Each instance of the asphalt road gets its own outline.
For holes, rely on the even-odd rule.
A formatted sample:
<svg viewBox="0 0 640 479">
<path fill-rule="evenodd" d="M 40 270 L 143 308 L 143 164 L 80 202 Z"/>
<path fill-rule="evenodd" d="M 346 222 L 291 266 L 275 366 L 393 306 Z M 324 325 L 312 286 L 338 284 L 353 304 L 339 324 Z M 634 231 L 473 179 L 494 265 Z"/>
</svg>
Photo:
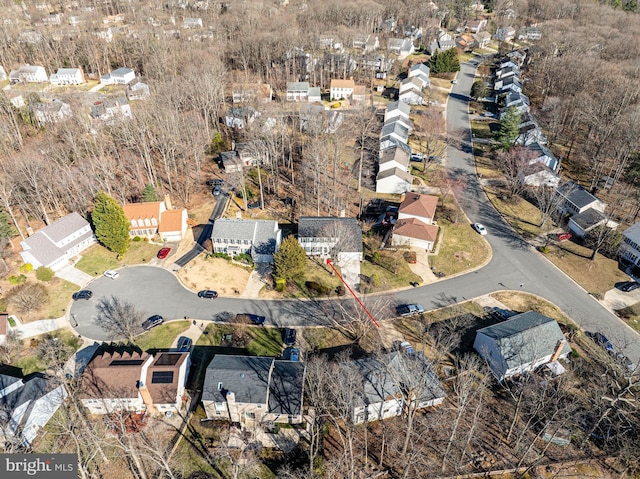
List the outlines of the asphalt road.
<svg viewBox="0 0 640 479">
<path fill-rule="evenodd" d="M 640 347 L 637 334 L 519 237 L 492 207 L 477 180 L 470 141 L 468 98 L 479 58 L 464 64 L 449 98 L 447 109 L 448 135 L 461 140 L 448 148 L 448 166 L 453 174 L 465 177 L 467 185 L 458 201 L 471 221 L 483 223 L 489 229 L 486 238 L 493 250 L 493 257 L 487 265 L 476 271 L 417 288 L 411 288 L 389 295 L 376 306 L 374 297 L 365 300 L 372 308 L 377 320 L 392 317 L 395 304 L 420 302 L 427 310 L 445 306 L 500 290 L 522 290 L 541 296 L 554 303 L 586 330 L 602 332 L 636 363 L 640 358 Z M 185 318 L 201 320 L 223 320 L 225 314 L 252 313 L 267 316 L 267 324 L 282 326 L 306 326 L 331 324 L 331 317 L 340 315 L 342 308 L 352 309 L 352 301 L 300 301 L 296 300 L 264 301 L 235 298 L 200 299 L 192 292 L 183 287 L 171 273 L 163 269 L 149 266 L 122 268 L 119 279 L 98 278 L 87 287 L 95 292 L 91 301 L 76 301 L 70 310 L 78 324 L 76 330 L 83 336 L 98 340 L 113 340 L 100 328 L 95 307 L 102 297 L 114 295 L 123 300 L 131 302 L 146 315 L 161 314 L 166 319 Z"/>
</svg>

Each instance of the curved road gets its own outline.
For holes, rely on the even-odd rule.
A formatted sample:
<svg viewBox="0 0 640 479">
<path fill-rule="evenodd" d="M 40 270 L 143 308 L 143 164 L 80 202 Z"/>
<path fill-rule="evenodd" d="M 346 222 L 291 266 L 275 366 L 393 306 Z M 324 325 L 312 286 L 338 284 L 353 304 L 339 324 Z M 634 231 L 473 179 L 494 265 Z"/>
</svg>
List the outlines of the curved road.
<svg viewBox="0 0 640 479">
<path fill-rule="evenodd" d="M 480 57 L 461 65 L 458 81 L 450 95 L 447 108 L 448 133 L 461 139 L 460 144 L 448 147 L 448 166 L 452 174 L 465 176 L 468 185 L 458 200 L 470 221 L 483 223 L 488 229 L 487 240 L 493 249 L 493 257 L 485 267 L 473 272 L 431 284 L 394 293 L 394 302 L 405 303 L 420 302 L 427 310 L 445 306 L 500 290 L 522 290 L 539 295 L 554 303 L 586 330 L 602 332 L 636 364 L 640 358 L 640 347 L 636 333 L 519 237 L 496 211 L 488 200 L 477 180 L 472 151 L 468 110 L 468 97 Z M 270 324 L 282 326 L 304 326 L 330 324 L 330 316 L 341 314 L 342 301 L 305 301 L 291 300 L 265 301 L 234 298 L 200 299 L 192 292 L 181 286 L 173 274 L 161 268 L 145 266 L 123 268 L 117 281 L 102 277 L 90 283 L 95 296 L 89 301 L 77 301 L 72 306 L 71 311 L 75 328 L 81 335 L 98 340 L 112 340 L 96 323 L 96 306 L 101 297 L 113 295 L 133 303 L 136 307 L 149 315 L 160 314 L 167 318 L 195 318 L 199 320 L 217 320 L 222 312 L 238 313 L 247 312 L 266 316 Z M 390 305 L 375 314 L 381 318 L 394 316 Z"/>
</svg>

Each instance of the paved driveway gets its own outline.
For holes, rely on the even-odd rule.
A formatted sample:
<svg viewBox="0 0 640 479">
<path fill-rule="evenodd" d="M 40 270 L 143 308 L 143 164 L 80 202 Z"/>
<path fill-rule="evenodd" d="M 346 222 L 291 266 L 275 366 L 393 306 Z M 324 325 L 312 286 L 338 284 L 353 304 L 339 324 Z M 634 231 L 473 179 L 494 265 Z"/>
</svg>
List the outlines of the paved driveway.
<svg viewBox="0 0 640 479">
<path fill-rule="evenodd" d="M 56 276 L 61 278 L 67 281 L 75 284 L 82 288 L 83 287 L 93 280 L 93 277 L 79 270 L 72 265 L 68 265 L 63 268 L 55 273 Z"/>
</svg>

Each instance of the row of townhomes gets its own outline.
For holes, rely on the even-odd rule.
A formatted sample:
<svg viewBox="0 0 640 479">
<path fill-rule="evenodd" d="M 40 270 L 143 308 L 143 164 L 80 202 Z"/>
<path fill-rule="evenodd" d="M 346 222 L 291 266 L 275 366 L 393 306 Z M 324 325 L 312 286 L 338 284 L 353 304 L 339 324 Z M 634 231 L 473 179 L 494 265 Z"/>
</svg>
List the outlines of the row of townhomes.
<svg viewBox="0 0 640 479">
<path fill-rule="evenodd" d="M 22 65 L 18 68 L 10 71 L 8 78 L 11 85 L 22 83 L 44 83 L 48 82 L 53 85 L 80 85 L 86 82 L 85 75 L 81 68 L 60 68 L 54 73 L 48 76 L 44 67 L 37 65 Z M 136 77 L 134 70 L 127 67 L 123 67 L 112 71 L 100 77 L 100 83 L 107 85 L 115 84 L 122 85 L 126 85 L 132 82 Z"/>
<path fill-rule="evenodd" d="M 413 122 L 409 119 L 410 109 L 409 104 L 398 100 L 388 105 L 385 111 L 384 122 L 380 135 L 380 149 L 378 167 L 378 173 L 376 179 L 376 192 L 383 193 L 401 194 L 410 190 L 413 180 L 410 170 L 411 148 L 408 144 L 408 138 L 413 129 Z"/>
</svg>

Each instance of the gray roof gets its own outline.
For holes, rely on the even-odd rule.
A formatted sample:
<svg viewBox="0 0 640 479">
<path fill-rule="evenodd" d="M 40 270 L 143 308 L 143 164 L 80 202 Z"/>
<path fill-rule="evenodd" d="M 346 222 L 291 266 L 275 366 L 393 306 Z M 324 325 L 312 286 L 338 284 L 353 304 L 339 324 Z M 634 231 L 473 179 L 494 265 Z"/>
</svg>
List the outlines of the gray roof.
<svg viewBox="0 0 640 479">
<path fill-rule="evenodd" d="M 375 180 L 378 181 L 394 176 L 396 176 L 410 184 L 413 182 L 413 178 L 411 174 L 396 167 L 396 168 L 389 169 L 379 172 Z"/>
<path fill-rule="evenodd" d="M 383 150 L 380 156 L 379 164 L 383 164 L 389 162 L 395 161 L 401 164 L 408 165 L 410 156 L 406 151 L 396 146 L 394 147 Z"/>
<path fill-rule="evenodd" d="M 302 410 L 305 365 L 301 362 L 283 361 L 275 361 L 269 385 L 269 393 L 268 408 L 270 413 L 281 414 L 286 414 L 295 416 L 301 414 Z"/>
<path fill-rule="evenodd" d="M 599 200 L 580 185 L 572 182 L 568 182 L 558 187 L 558 192 L 564 196 L 569 201 L 575 205 L 579 209 L 589 205 Z M 565 194 L 567 190 L 572 190 L 567 194 Z"/>
<path fill-rule="evenodd" d="M 362 240 L 362 231 L 355 218 L 323 217 L 299 217 L 298 238 L 320 238 L 324 237 L 339 238 L 336 247 L 340 252 L 357 252 L 361 253 L 363 251 Z"/>
<path fill-rule="evenodd" d="M 478 330 L 476 334 L 482 334 L 495 340 L 509 369 L 514 368 L 531 363 L 553 353 L 558 345 L 558 341 L 566 340 L 557 322 L 553 319 L 533 311 L 529 311 L 515 316 L 503 322 Z M 566 341 L 561 354 L 567 354 L 571 352 L 571 348 Z"/>
<path fill-rule="evenodd" d="M 409 136 L 409 130 L 398 121 L 392 121 L 392 122 L 384 124 L 381 130 L 380 138 L 383 138 L 389 135 L 394 134 L 406 140 Z"/>
<path fill-rule="evenodd" d="M 409 131 L 413 130 L 414 128 L 414 122 L 408 118 L 407 118 L 403 116 L 396 116 L 394 117 L 389 119 L 384 122 L 384 125 L 388 125 L 397 122 L 401 125 L 409 129 Z"/>
<path fill-rule="evenodd" d="M 398 147 L 402 149 L 408 153 L 410 156 L 412 151 L 411 146 L 404 142 L 396 138 L 392 137 L 384 137 L 386 138 L 381 138 L 381 143 L 385 141 L 390 141 L 391 145 L 381 149 L 382 152 L 386 149 L 391 148 Z"/>
<path fill-rule="evenodd" d="M 228 240 L 249 240 L 258 254 L 272 254 L 276 251 L 278 231 L 278 222 L 271 220 L 258 220 L 238 219 L 223 218 L 215 220 L 211 237 L 214 244 L 216 238 Z"/>
<path fill-rule="evenodd" d="M 76 212 L 74 212 L 43 228 L 24 240 L 23 243 L 29 248 L 30 253 L 44 265 L 47 266 L 53 263 L 63 256 L 66 252 L 93 235 L 91 229 L 86 233 L 60 248 L 56 244 L 90 224 Z"/>
<path fill-rule="evenodd" d="M 219 153 L 220 161 L 222 162 L 224 170 L 232 166 L 242 166 L 242 162 L 238 155 L 237 151 L 227 151 Z"/>
<path fill-rule="evenodd" d="M 133 72 L 133 69 L 128 67 L 121 67 L 111 72 L 111 76 L 123 76 L 132 72 Z"/>
<path fill-rule="evenodd" d="M 640 244 L 640 222 L 636 222 L 636 223 L 628 228 L 623 232 L 623 236 L 636 243 L 636 244 Z"/>
<path fill-rule="evenodd" d="M 207 367 L 203 388 L 202 401 L 225 402 L 226 392 L 234 392 L 236 402 L 259 404 L 266 404 L 267 400 L 270 371 L 274 358 L 261 357 L 215 355 Z M 217 389 L 221 382 L 221 390 Z"/>
<path fill-rule="evenodd" d="M 599 211 L 593 208 L 589 208 L 582 212 L 571 217 L 571 221 L 575 223 L 585 232 L 594 227 L 597 226 L 606 220 L 605 216 Z"/>
<path fill-rule="evenodd" d="M 310 96 L 321 96 L 321 91 L 320 87 L 311 87 L 310 89 L 309 87 L 308 94 Z"/>
<path fill-rule="evenodd" d="M 430 72 L 430 68 L 425 64 L 424 63 L 420 63 L 412 66 L 410 70 L 413 74 L 419 72 L 429 76 Z"/>
<path fill-rule="evenodd" d="M 399 101 L 395 101 L 387 105 L 386 112 L 390 112 L 394 110 L 398 110 L 407 115 L 407 117 L 410 113 L 410 106 L 404 102 Z"/>
<path fill-rule="evenodd" d="M 287 84 L 287 91 L 309 91 L 310 85 L 309 87 L 309 82 L 290 82 L 288 83 Z"/>
</svg>

